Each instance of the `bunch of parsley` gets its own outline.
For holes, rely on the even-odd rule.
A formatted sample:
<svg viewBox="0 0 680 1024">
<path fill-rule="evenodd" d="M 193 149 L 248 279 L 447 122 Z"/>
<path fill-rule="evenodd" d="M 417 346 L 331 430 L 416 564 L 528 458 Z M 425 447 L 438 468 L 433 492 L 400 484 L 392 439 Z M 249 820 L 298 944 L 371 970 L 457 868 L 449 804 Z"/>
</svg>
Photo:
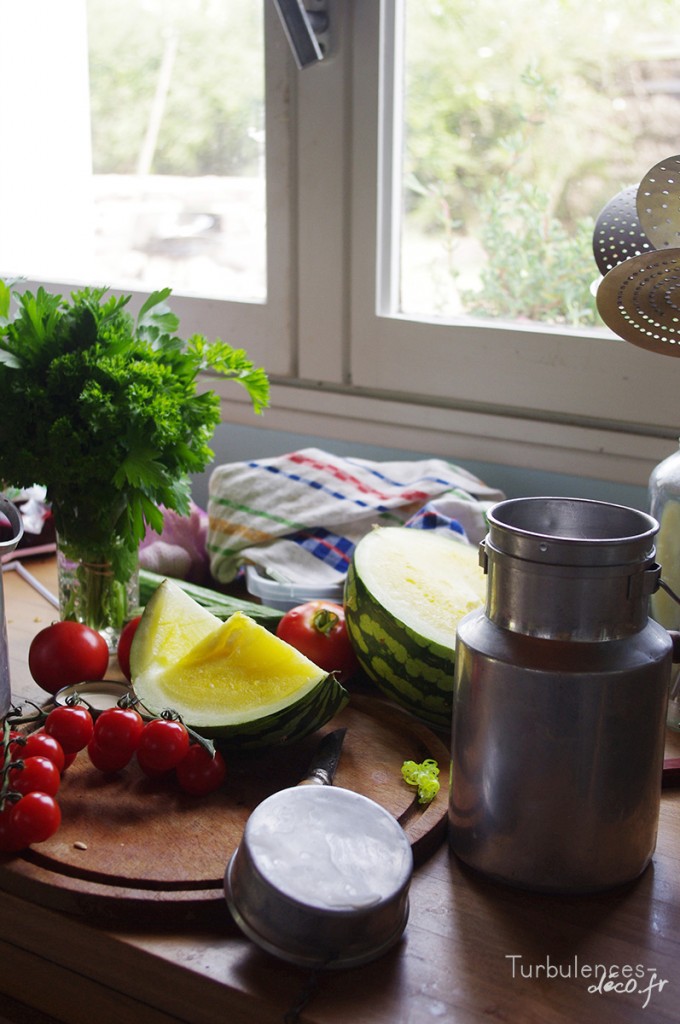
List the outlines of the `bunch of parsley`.
<svg viewBox="0 0 680 1024">
<path fill-rule="evenodd" d="M 243 351 L 196 334 L 185 341 L 177 337 L 178 321 L 167 305 L 170 289 L 152 293 L 134 320 L 126 308 L 131 296 L 107 297 L 107 289 L 86 289 L 72 293 L 69 300 L 40 289 L 35 293 L 13 291 L 10 284 L 0 281 L 0 482 L 6 486 L 45 485 L 58 533 L 75 549 L 94 557 L 118 537 L 121 559 L 134 556 L 148 526 L 160 533 L 163 520 L 161 505 L 183 514 L 189 510 L 190 474 L 204 470 L 213 455 L 209 443 L 220 418 L 219 397 L 211 390 L 197 393 L 198 376 L 205 370 L 230 378 L 246 387 L 256 413 L 268 404 L 268 381 L 264 370 L 254 367 Z"/>
</svg>

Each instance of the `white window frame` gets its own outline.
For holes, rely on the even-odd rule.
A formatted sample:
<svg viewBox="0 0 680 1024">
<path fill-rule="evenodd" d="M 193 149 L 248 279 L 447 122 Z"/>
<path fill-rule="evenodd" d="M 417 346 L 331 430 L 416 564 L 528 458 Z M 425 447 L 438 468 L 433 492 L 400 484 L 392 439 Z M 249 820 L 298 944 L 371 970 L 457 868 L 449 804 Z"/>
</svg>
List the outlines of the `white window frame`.
<svg viewBox="0 0 680 1024">
<path fill-rule="evenodd" d="M 385 214 L 393 201 L 383 148 L 391 143 L 391 125 L 380 121 L 380 97 L 393 91 L 394 18 L 400 0 L 349 0 L 330 4 L 333 43 L 330 59 L 300 73 L 293 69 L 291 87 L 297 97 L 297 372 L 285 378 L 273 376 L 273 404 L 261 425 L 329 438 L 368 442 L 462 460 L 471 459 L 645 486 L 652 466 L 675 448 L 680 426 L 675 411 L 680 390 L 680 360 L 646 353 L 606 332 L 593 338 L 578 332 L 460 322 L 452 324 L 389 315 L 390 263 L 381 259 L 381 242 L 389 238 L 391 223 Z M 225 418 L 248 421 L 225 406 Z"/>
<path fill-rule="evenodd" d="M 395 196 L 384 170 L 392 133 L 389 121 L 381 122 L 380 100 L 393 89 L 394 32 L 400 0 L 328 0 L 331 28 L 329 53 L 320 64 L 298 71 L 271 0 L 262 0 L 266 10 L 268 296 L 266 303 L 232 303 L 174 296 L 183 332 L 200 331 L 241 346 L 268 371 L 272 382 L 272 404 L 261 418 L 254 417 L 246 396 L 229 384 L 213 382 L 223 398 L 223 421 L 352 443 L 363 442 L 459 460 L 472 460 L 563 473 L 643 486 L 653 465 L 675 448 L 680 426 L 675 411 L 680 388 L 680 360 L 649 354 L 609 334 L 596 339 L 579 333 L 463 322 L 451 324 L 390 315 L 388 301 L 393 282 L 390 262 L 383 257 L 392 222 L 385 216 Z"/>
</svg>

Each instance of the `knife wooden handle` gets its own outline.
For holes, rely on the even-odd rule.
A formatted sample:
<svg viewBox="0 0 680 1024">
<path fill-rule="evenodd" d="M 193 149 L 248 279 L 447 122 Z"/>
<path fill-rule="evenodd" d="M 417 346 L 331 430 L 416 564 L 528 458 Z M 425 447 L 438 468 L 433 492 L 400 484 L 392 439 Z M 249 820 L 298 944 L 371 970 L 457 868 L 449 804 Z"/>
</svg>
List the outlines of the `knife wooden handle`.
<svg viewBox="0 0 680 1024">
<path fill-rule="evenodd" d="M 663 763 L 662 780 L 662 788 L 670 788 L 680 785 L 680 757 L 674 758 L 666 758 Z"/>
</svg>

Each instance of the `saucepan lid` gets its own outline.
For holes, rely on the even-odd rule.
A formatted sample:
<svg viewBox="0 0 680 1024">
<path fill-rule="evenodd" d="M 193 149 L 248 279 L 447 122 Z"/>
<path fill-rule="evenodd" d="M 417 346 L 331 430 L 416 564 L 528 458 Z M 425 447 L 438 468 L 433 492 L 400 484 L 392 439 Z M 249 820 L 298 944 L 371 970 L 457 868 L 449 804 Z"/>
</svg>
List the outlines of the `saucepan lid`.
<svg viewBox="0 0 680 1024">
<path fill-rule="evenodd" d="M 262 948 L 284 960 L 313 969 L 339 969 L 362 964 L 381 956 L 401 938 L 409 913 L 408 890 L 413 870 L 413 856 L 407 837 L 395 818 L 375 801 L 341 787 L 312 785 L 283 789 L 264 800 L 248 818 L 241 843 L 232 856 L 225 873 L 224 888 L 231 914 L 242 931 Z"/>
</svg>

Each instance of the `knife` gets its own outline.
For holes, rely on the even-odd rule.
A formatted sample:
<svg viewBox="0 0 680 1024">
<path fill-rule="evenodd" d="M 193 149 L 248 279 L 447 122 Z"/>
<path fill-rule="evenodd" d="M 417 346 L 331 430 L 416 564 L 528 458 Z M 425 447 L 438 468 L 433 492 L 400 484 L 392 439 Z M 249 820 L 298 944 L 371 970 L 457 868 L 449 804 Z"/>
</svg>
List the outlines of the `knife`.
<svg viewBox="0 0 680 1024">
<path fill-rule="evenodd" d="M 680 758 L 668 758 L 664 760 L 662 775 L 662 788 L 680 787 Z"/>
<path fill-rule="evenodd" d="M 343 727 L 327 733 L 321 739 L 312 758 L 306 775 L 299 785 L 332 785 L 340 757 L 344 739 L 347 729 Z"/>
</svg>

